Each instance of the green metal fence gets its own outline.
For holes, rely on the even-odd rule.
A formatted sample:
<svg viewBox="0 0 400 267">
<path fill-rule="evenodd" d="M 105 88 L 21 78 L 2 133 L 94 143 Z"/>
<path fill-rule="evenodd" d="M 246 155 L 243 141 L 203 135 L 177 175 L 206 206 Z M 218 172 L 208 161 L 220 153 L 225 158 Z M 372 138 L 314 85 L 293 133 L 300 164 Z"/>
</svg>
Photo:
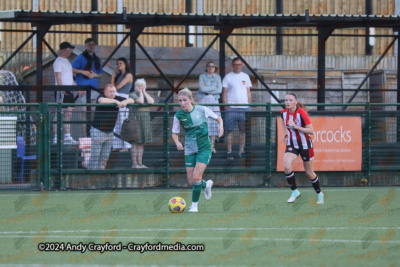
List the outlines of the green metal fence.
<svg viewBox="0 0 400 267">
<path fill-rule="evenodd" d="M 90 126 L 93 122 L 91 109 L 102 105 L 75 105 L 70 112 L 64 104 L 43 104 L 13 105 L 9 104 L 0 106 L 0 118 L 15 117 L 18 130 L 13 133 L 5 132 L 6 127 L 0 126 L 0 143 L 2 132 L 14 141 L 14 147 L 0 148 L 0 174 L 0 189 L 21 189 L 34 190 L 42 188 L 49 189 L 88 189 L 111 188 L 182 187 L 187 186 L 183 151 L 177 150 L 171 136 L 171 130 L 174 114 L 180 107 L 175 104 L 157 104 L 148 106 L 148 111 L 136 110 L 141 105 L 130 105 L 130 110 L 138 114 L 145 112 L 150 116 L 149 126 L 153 138 L 150 143 L 144 144 L 143 163 L 148 168 L 132 168 L 133 147 L 126 150 L 111 150 L 103 169 L 89 170 L 87 165 L 93 152 L 86 143 L 90 136 Z M 226 135 L 216 140 L 215 146 L 217 153 L 213 155 L 205 175 L 210 179 L 214 179 L 216 186 L 281 186 L 285 185 L 283 173 L 276 171 L 277 155 L 277 134 L 276 119 L 280 116 L 281 106 L 277 104 L 253 104 L 251 111 L 246 113 L 246 121 L 245 125 L 246 139 L 245 149 L 246 157 L 238 158 L 240 134 L 237 126 L 233 132 L 233 148 L 234 160 L 229 160 L 226 156 Z M 346 111 L 342 111 L 343 104 L 308 104 L 310 116 L 341 116 L 360 117 L 362 121 L 362 172 L 329 172 L 319 173 L 320 177 L 326 177 L 324 185 L 357 185 L 360 179 L 370 180 L 371 184 L 381 184 L 381 177 L 385 177 L 387 184 L 397 184 L 400 167 L 400 136 L 399 125 L 400 117 L 399 104 L 365 104 L 351 104 Z M 64 141 L 65 125 L 70 125 L 71 136 L 77 143 Z M 25 149 L 24 158 L 20 158 L 21 143 Z M 68 121 L 64 119 L 68 111 L 72 116 Z M 180 141 L 184 143 L 184 136 L 181 130 Z M 324 106 L 325 110 L 317 110 L 317 106 Z M 55 131 L 58 138 L 54 139 Z M 396 178 L 393 183 L 390 178 Z M 225 117 L 224 110 L 221 117 Z"/>
</svg>

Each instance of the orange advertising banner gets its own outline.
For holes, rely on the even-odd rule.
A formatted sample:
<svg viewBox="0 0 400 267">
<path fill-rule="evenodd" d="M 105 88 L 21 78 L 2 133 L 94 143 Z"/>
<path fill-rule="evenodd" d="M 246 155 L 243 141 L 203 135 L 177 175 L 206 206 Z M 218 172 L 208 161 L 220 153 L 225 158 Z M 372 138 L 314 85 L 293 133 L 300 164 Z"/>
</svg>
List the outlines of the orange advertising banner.
<svg viewBox="0 0 400 267">
<path fill-rule="evenodd" d="M 362 130 L 360 117 L 310 117 L 314 131 L 314 135 L 311 135 L 314 149 L 314 171 L 360 171 L 362 162 Z M 283 164 L 283 158 L 287 144 L 283 142 L 283 136 L 284 132 L 282 128 L 282 119 L 278 116 L 277 121 L 278 137 L 277 135 L 278 148 L 277 171 L 284 171 Z M 293 165 L 293 171 L 304 171 L 303 162 L 299 156 Z"/>
</svg>

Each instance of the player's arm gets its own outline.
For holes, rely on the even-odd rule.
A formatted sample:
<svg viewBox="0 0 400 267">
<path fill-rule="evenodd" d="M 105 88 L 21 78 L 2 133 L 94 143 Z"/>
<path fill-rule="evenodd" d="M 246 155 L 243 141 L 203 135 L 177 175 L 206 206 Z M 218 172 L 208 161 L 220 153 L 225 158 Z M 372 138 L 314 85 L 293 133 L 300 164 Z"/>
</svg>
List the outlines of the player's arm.
<svg viewBox="0 0 400 267">
<path fill-rule="evenodd" d="M 183 145 L 179 142 L 180 124 L 179 120 L 178 120 L 175 115 L 174 117 L 172 131 L 172 138 L 176 145 L 178 150 L 184 150 Z"/>
<path fill-rule="evenodd" d="M 183 146 L 179 141 L 179 135 L 175 133 L 172 133 L 172 138 L 176 145 L 178 150 L 183 150 Z"/>
<path fill-rule="evenodd" d="M 284 121 L 282 117 L 282 127 L 284 131 L 283 139 L 283 143 L 284 141 L 286 144 L 287 140 L 288 134 L 286 126 Z"/>
<path fill-rule="evenodd" d="M 312 135 L 314 134 L 314 132 L 312 124 L 310 124 L 303 127 L 299 127 L 301 126 L 294 125 L 293 128 L 294 129 L 307 134 Z"/>
<path fill-rule="evenodd" d="M 300 113 L 304 121 L 305 127 L 298 126 L 298 125 L 294 123 L 292 119 L 290 120 L 288 124 L 293 127 L 293 129 L 297 130 L 306 134 L 313 135 L 314 133 L 313 127 L 311 123 L 311 121 L 308 115 L 305 111 L 301 110 L 300 109 Z"/>
</svg>

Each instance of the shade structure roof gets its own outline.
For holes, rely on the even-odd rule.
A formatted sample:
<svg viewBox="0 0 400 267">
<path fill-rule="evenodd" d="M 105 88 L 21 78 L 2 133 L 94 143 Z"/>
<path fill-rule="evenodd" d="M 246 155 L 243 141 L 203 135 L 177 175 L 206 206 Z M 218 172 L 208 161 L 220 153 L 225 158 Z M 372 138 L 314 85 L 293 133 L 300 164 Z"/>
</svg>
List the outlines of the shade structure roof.
<svg viewBox="0 0 400 267">
<path fill-rule="evenodd" d="M 190 25 L 239 28 L 246 27 L 318 27 L 343 28 L 366 27 L 389 28 L 396 28 L 400 27 L 400 16 L 394 15 L 349 15 L 327 14 L 286 14 L 210 14 L 188 13 L 152 13 L 130 12 L 114 12 L 82 11 L 46 11 L 24 10 L 8 10 L 6 11 L 0 11 L 0 21 L 6 21 L 57 25 L 66 24 L 114 24 L 137 25 L 146 27 L 153 26 L 180 25 Z"/>
</svg>

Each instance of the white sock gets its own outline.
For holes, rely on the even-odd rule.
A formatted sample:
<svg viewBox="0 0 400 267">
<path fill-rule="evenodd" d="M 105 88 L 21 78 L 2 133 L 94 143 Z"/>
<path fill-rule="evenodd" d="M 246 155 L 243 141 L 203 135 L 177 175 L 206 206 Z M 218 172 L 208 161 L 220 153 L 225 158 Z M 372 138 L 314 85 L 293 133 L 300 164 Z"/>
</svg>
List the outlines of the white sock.
<svg viewBox="0 0 400 267">
<path fill-rule="evenodd" d="M 191 208 L 192 207 L 193 208 L 197 208 L 198 206 L 198 202 L 192 202 Z"/>
</svg>

